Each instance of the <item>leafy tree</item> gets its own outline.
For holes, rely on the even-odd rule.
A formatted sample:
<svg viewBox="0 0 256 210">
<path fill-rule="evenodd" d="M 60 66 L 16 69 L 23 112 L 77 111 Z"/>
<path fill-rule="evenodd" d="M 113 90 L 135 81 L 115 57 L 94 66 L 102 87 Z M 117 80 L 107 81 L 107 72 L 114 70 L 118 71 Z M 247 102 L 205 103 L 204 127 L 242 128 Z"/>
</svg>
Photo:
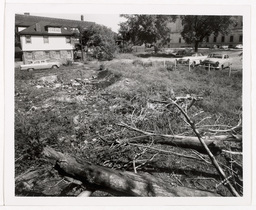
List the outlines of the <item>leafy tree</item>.
<svg viewBox="0 0 256 210">
<path fill-rule="evenodd" d="M 115 40 L 116 34 L 110 29 L 105 26 L 101 25 L 94 24 L 85 29 L 79 28 L 80 34 L 80 42 L 82 46 L 86 46 L 88 48 L 92 49 L 92 56 L 100 60 L 109 60 L 113 58 L 114 57 L 114 53 L 116 49 Z"/>
<path fill-rule="evenodd" d="M 124 14 L 120 16 L 123 17 L 127 19 L 127 21 L 120 23 L 119 26 L 120 26 L 119 33 L 124 40 L 130 42 L 135 45 L 139 45 L 149 43 L 147 44 L 152 44 L 155 46 L 159 46 L 168 43 L 169 39 L 170 28 L 168 28 L 168 24 L 171 20 L 175 18 L 175 16 L 159 15 L 136 15 L 138 14 L 130 15 L 126 15 Z"/>
<path fill-rule="evenodd" d="M 186 43 L 190 44 L 194 42 L 195 52 L 199 51 L 198 50 L 198 47 L 200 42 L 202 42 L 205 38 L 211 36 L 209 35 L 214 34 L 216 37 L 219 33 L 226 34 L 227 34 L 230 28 L 230 26 L 236 22 L 234 18 L 231 16 L 202 16 L 187 15 L 183 16 L 180 16 L 180 17 L 182 21 L 183 28 L 181 34 Z"/>
</svg>

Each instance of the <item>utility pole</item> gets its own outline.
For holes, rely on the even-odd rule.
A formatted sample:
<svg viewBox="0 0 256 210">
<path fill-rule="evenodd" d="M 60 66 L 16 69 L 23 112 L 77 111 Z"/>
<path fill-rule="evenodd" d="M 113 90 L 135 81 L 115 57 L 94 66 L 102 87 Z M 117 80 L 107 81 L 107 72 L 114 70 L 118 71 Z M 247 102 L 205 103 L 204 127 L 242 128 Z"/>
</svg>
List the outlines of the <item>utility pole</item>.
<svg viewBox="0 0 256 210">
<path fill-rule="evenodd" d="M 80 33 L 79 37 L 80 36 L 79 40 L 81 48 L 81 53 L 82 61 L 84 61 L 84 56 L 83 47 L 82 34 L 81 30 L 79 30 L 79 35 Z M 81 28 L 80 27 L 80 29 L 81 29 Z"/>
<path fill-rule="evenodd" d="M 84 55 L 83 48 L 84 48 L 82 39 L 82 35 L 83 31 L 87 29 L 88 28 L 83 28 L 80 26 L 78 27 L 79 33 L 79 43 L 81 47 L 81 53 L 82 61 L 84 61 Z"/>
</svg>

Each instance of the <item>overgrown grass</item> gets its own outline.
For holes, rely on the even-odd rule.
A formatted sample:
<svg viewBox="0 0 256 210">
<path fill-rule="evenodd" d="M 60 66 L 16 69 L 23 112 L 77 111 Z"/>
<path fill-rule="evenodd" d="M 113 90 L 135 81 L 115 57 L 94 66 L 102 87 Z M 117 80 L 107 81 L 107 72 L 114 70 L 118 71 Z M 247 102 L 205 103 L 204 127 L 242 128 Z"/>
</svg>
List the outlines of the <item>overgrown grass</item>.
<svg viewBox="0 0 256 210">
<path fill-rule="evenodd" d="M 202 96 L 205 100 L 198 104 L 204 111 L 212 114 L 216 114 L 218 113 L 223 115 L 227 118 L 233 118 L 241 113 L 242 105 L 242 76 L 241 72 L 234 73 L 230 78 L 227 71 L 213 71 L 209 72 L 199 67 L 194 69 L 190 73 L 185 67 L 181 67 L 176 71 L 168 71 L 163 67 L 152 67 L 144 68 L 143 66 L 137 67 L 130 64 L 113 64 L 108 67 L 115 74 L 120 74 L 126 78 L 130 78 L 138 83 L 131 89 L 128 94 L 147 94 L 152 96 L 161 94 L 164 96 L 169 97 L 170 91 L 172 88 L 177 96 L 184 96 L 187 94 L 192 94 Z M 112 90 L 114 94 L 120 94 L 120 90 Z"/>
<path fill-rule="evenodd" d="M 40 155 L 41 150 L 45 145 L 49 145 L 61 151 L 73 154 L 77 158 L 113 168 L 133 170 L 132 165 L 134 159 L 141 153 L 142 149 L 129 145 L 117 143 L 136 136 L 139 134 L 119 126 L 119 122 L 125 122 L 143 130 L 156 133 L 193 135 L 191 131 L 180 114 L 175 107 L 161 104 L 154 105 L 154 101 L 166 101 L 174 92 L 176 96 L 196 95 L 203 97 L 202 101 L 198 102 L 187 112 L 197 123 L 206 118 L 202 123 L 211 124 L 224 124 L 233 126 L 237 124 L 242 107 L 242 73 L 235 73 L 228 77 L 228 73 L 224 71 L 207 71 L 198 67 L 189 72 L 186 67 L 181 67 L 175 71 L 169 71 L 162 65 L 145 67 L 123 62 L 114 62 L 105 65 L 107 70 L 99 71 L 99 63 L 89 64 L 81 66 L 64 67 L 56 71 L 40 71 L 25 73 L 17 72 L 15 80 L 15 90 L 19 93 L 16 97 L 15 110 L 15 142 L 16 174 L 20 174 L 32 165 L 45 164 L 44 160 Z M 197 164 L 190 160 L 181 160 L 177 157 L 158 154 L 151 162 L 140 170 L 154 173 L 160 176 L 160 172 L 166 171 L 164 177 L 169 182 L 173 182 L 180 185 L 176 178 L 170 175 L 170 170 L 172 175 L 179 174 L 184 186 L 196 187 L 185 179 L 189 174 L 193 177 L 207 175 L 219 178 L 217 172 L 206 164 Z M 50 87 L 36 88 L 36 81 L 39 77 L 56 74 L 62 87 L 54 90 Z M 71 81 L 75 79 L 81 79 L 85 81 L 92 79 L 92 83 L 77 87 L 70 86 Z M 190 153 L 179 148 L 160 146 L 160 148 L 182 153 Z M 141 154 L 140 159 L 147 159 L 156 154 L 149 150 L 145 153 Z M 61 95 L 73 100 L 67 101 L 57 100 Z M 209 190 L 214 190 L 212 185 L 208 183 Z M 33 106 L 39 109 L 30 110 Z M 221 156 L 220 161 L 225 162 Z M 77 97 L 83 97 L 79 101 Z M 224 191 L 224 195 L 229 194 Z"/>
</svg>

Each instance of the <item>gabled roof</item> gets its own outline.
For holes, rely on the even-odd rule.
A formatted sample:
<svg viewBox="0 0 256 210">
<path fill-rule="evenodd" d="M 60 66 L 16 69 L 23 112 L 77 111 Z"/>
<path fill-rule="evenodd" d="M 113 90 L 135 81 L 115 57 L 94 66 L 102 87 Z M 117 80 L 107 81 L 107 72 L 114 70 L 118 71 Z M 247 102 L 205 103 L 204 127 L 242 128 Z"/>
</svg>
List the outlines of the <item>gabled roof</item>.
<svg viewBox="0 0 256 210">
<path fill-rule="evenodd" d="M 68 27 L 76 27 L 80 26 L 83 27 L 87 27 L 96 23 L 92 22 L 84 21 L 72 20 L 56 18 L 44 17 L 27 15 L 15 14 L 15 26 L 21 26 L 28 27 L 42 21 L 58 24 L 59 26 Z"/>
<path fill-rule="evenodd" d="M 73 33 L 69 31 L 64 29 L 65 28 L 59 25 L 60 24 L 53 23 L 42 21 L 41 21 L 19 32 L 20 35 L 45 35 L 58 36 L 62 35 L 65 36 L 69 36 L 73 35 Z M 49 33 L 47 29 L 49 27 L 60 27 L 61 29 L 61 33 Z"/>
</svg>

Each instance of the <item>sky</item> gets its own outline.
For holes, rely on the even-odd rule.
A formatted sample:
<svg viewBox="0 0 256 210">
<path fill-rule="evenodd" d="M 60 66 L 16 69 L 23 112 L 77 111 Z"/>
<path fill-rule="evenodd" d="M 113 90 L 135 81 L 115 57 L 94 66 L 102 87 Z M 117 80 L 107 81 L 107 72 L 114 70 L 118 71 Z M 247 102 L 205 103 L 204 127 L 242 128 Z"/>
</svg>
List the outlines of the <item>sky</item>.
<svg viewBox="0 0 256 210">
<path fill-rule="evenodd" d="M 118 24 L 126 20 L 125 18 L 121 18 L 119 14 L 60 14 L 36 13 L 30 13 L 30 15 L 39 16 L 50 17 L 68 19 L 77 20 L 81 20 L 81 15 L 85 16 L 84 17 L 84 21 L 88 21 L 97 23 L 98 24 L 104 25 L 110 28 L 115 32 L 118 32 L 119 27 Z"/>
</svg>

